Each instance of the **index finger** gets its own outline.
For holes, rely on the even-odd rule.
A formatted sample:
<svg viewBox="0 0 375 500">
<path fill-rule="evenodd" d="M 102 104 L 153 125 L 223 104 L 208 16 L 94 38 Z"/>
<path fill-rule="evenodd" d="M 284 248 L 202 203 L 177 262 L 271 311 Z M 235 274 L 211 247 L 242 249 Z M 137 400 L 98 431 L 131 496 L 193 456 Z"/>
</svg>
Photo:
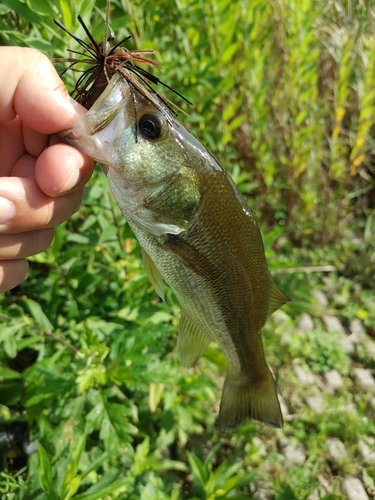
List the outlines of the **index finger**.
<svg viewBox="0 0 375 500">
<path fill-rule="evenodd" d="M 63 83 L 49 59 L 40 52 L 34 49 L 15 47 L 0 47 L 0 121 L 10 121 L 17 115 L 30 127 L 39 133 L 51 134 L 73 126 L 81 114 L 85 114 L 85 109 L 73 100 L 69 95 Z"/>
</svg>

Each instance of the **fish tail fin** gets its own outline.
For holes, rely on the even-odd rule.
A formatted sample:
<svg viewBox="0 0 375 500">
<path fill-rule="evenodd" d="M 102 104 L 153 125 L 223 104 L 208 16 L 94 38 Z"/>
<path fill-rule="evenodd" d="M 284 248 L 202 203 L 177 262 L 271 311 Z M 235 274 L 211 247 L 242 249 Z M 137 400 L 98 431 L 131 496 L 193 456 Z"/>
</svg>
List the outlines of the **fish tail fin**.
<svg viewBox="0 0 375 500">
<path fill-rule="evenodd" d="M 260 383 L 256 384 L 240 381 L 227 375 L 224 385 L 220 409 L 218 424 L 220 429 L 226 431 L 233 430 L 238 427 L 248 419 L 252 418 L 265 423 L 270 426 L 278 428 L 282 427 L 283 423 L 283 419 L 277 394 L 275 382 L 270 370 L 268 376 Z"/>
</svg>

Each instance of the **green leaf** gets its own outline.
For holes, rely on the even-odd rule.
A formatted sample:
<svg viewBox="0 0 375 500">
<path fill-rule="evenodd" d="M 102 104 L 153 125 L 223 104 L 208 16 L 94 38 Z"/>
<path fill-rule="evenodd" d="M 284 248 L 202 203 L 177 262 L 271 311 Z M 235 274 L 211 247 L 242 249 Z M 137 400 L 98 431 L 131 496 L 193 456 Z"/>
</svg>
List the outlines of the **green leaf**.
<svg viewBox="0 0 375 500">
<path fill-rule="evenodd" d="M 0 16 L 3 16 L 9 13 L 10 12 L 10 8 L 4 5 L 1 5 L 0 3 Z"/>
<path fill-rule="evenodd" d="M 190 452 L 187 452 L 187 454 L 192 473 L 192 474 L 194 478 L 198 483 L 204 491 L 208 478 L 208 472 L 205 468 L 203 463 L 201 462 L 199 458 L 194 455 Z"/>
<path fill-rule="evenodd" d="M 99 500 L 106 497 L 108 495 L 113 495 L 116 499 L 115 495 L 119 495 L 126 492 L 130 490 L 134 480 L 131 478 L 125 477 L 116 480 L 107 486 L 100 488 L 96 489 L 96 491 L 91 491 L 94 489 L 92 488 L 85 493 L 75 496 L 73 500 Z M 117 475 L 120 473 L 118 471 Z M 96 486 L 100 485 L 99 484 L 95 485 Z"/>
<path fill-rule="evenodd" d="M 53 331 L 53 326 L 43 311 L 42 306 L 37 302 L 32 299 L 24 299 L 23 302 L 30 314 L 36 321 L 40 327 L 49 331 Z"/>
<path fill-rule="evenodd" d="M 85 368 L 79 375 L 76 380 L 77 385 L 79 393 L 82 394 L 90 388 L 95 386 L 94 385 L 98 383 L 101 385 L 105 385 L 107 378 L 106 369 L 102 366 L 97 366 L 93 365 Z"/>
<path fill-rule="evenodd" d="M 220 449 L 222 445 L 222 443 L 216 443 L 210 450 L 204 462 L 204 466 L 205 468 L 209 467 L 213 459 Z"/>
<path fill-rule="evenodd" d="M 26 3 L 32 11 L 42 16 L 48 16 L 52 18 L 56 17 L 58 11 L 54 5 L 53 6 L 53 2 L 48 2 L 44 0 L 26 0 Z"/>
<path fill-rule="evenodd" d="M 152 382 L 149 387 L 149 407 L 151 412 L 154 413 L 156 410 L 158 406 L 165 389 L 165 384 L 157 384 Z"/>
<path fill-rule="evenodd" d="M 161 461 L 160 459 L 156 459 L 156 461 L 155 465 L 152 470 L 158 471 L 179 470 L 177 471 L 188 472 L 188 469 L 189 470 L 187 466 L 184 462 L 173 460 L 164 459 Z"/>
<path fill-rule="evenodd" d="M 49 250 L 52 254 L 55 260 L 56 259 L 63 245 L 65 238 L 67 234 L 66 227 L 66 223 L 61 224 L 55 229 L 54 238 L 51 245 L 50 244 Z M 40 50 L 45 51 L 52 50 L 46 46 L 44 49 L 39 46 L 35 47 Z M 50 44 L 50 42 L 43 40 L 38 39 L 38 42 Z"/>
<path fill-rule="evenodd" d="M 157 324 L 170 322 L 173 318 L 173 317 L 170 313 L 163 311 L 158 311 L 156 312 L 150 316 L 149 316 L 145 322 L 146 325 L 148 323 L 153 324 Z"/>
<path fill-rule="evenodd" d="M 11 369 L 6 367 L 0 366 L 0 382 L 6 379 L 17 379 L 22 378 L 22 375 L 14 370 Z"/>
<path fill-rule="evenodd" d="M 112 225 L 110 225 L 105 227 L 103 231 L 101 232 L 98 244 L 100 244 L 113 240 L 117 235 L 118 230 L 116 226 Z"/>
<path fill-rule="evenodd" d="M 78 469 L 80 460 L 85 447 L 86 441 L 86 434 L 81 435 L 73 452 L 71 455 L 63 482 L 60 494 L 62 500 L 68 500 L 75 494 L 79 487 L 81 482 L 81 478 L 77 476 L 76 477 Z"/>
<path fill-rule="evenodd" d="M 63 500 L 70 500 L 74 495 L 76 493 L 80 486 L 82 481 L 82 477 L 79 475 L 74 476 L 69 483 L 69 484 L 64 485 L 64 489 L 62 491 L 59 497 Z"/>
<path fill-rule="evenodd" d="M 229 492 L 234 490 L 243 486 L 249 486 L 254 480 L 255 474 L 250 474 L 246 475 L 242 474 L 239 474 L 229 478 L 222 483 L 220 487 L 224 492 L 226 494 Z M 243 466 L 240 467 L 243 468 Z"/>
<path fill-rule="evenodd" d="M 25 326 L 23 322 L 18 322 L 20 323 L 7 326 L 0 323 L 0 344 L 5 353 L 8 357 L 12 359 L 16 357 L 17 351 L 17 338 L 15 334 Z"/>
<path fill-rule="evenodd" d="M 38 451 L 39 465 L 39 469 L 38 473 L 39 479 L 40 484 L 43 490 L 50 495 L 51 500 L 59 500 L 59 498 L 53 482 L 50 462 L 47 454 L 44 448 L 39 441 L 37 444 Z"/>
<path fill-rule="evenodd" d="M 53 399 L 58 397 L 62 397 L 75 387 L 75 377 L 70 374 L 65 374 L 54 371 L 48 368 L 39 366 L 37 371 L 34 375 L 35 377 L 33 384 L 29 384 L 25 401 L 25 407 L 29 408 L 45 400 Z"/>
<path fill-rule="evenodd" d="M 59 4 L 61 12 L 63 16 L 62 23 L 64 26 L 70 30 L 73 30 L 75 24 L 73 20 L 76 16 L 75 2 L 72 2 L 68 0 L 59 0 Z"/>
<path fill-rule="evenodd" d="M 109 455 L 110 454 L 106 452 L 102 452 L 98 458 L 91 463 L 90 467 L 85 469 L 81 474 L 82 479 L 93 471 L 97 471 L 104 463 L 108 461 Z"/>
<path fill-rule="evenodd" d="M 138 444 L 135 452 L 134 459 L 134 474 L 137 476 L 141 474 L 145 470 L 145 466 L 150 450 L 150 440 L 148 436 L 146 436 L 142 443 Z"/>
<path fill-rule="evenodd" d="M 229 131 L 232 132 L 239 128 L 240 125 L 247 119 L 247 115 L 244 113 L 237 116 L 229 123 L 228 128 Z"/>
<path fill-rule="evenodd" d="M 24 41 L 29 47 L 34 48 L 42 52 L 53 52 L 55 48 L 55 45 L 48 41 L 38 38 L 26 37 L 25 36 Z M 52 250 L 56 254 L 58 253 L 57 252 L 53 250 L 53 247 Z M 50 247 L 49 251 L 52 248 Z"/>
<path fill-rule="evenodd" d="M 25 19 L 29 22 L 37 24 L 41 24 L 41 20 L 39 16 L 23 2 L 19 0 L 2 0 L 2 3 L 12 10 L 16 12 L 20 17 Z"/>
<path fill-rule="evenodd" d="M 364 483 L 370 488 L 374 491 L 375 489 L 375 481 L 373 477 L 372 478 L 364 467 L 362 470 L 362 475 Z"/>
<path fill-rule="evenodd" d="M 236 43 L 227 47 L 220 57 L 221 63 L 225 64 L 232 60 L 233 56 L 234 56 L 238 49 L 238 44 Z"/>
<path fill-rule="evenodd" d="M 9 406 L 13 406 L 21 400 L 24 392 L 24 381 L 17 379 L 13 379 L 9 380 L 5 380 L 0 383 L 0 404 Z"/>
<path fill-rule="evenodd" d="M 125 307 L 119 310 L 116 314 L 116 316 L 120 319 L 131 322 L 139 322 L 139 308 L 137 307 L 125 306 Z"/>
<path fill-rule="evenodd" d="M 138 432 L 137 428 L 130 423 L 127 418 L 127 407 L 123 404 L 109 403 L 106 401 L 104 406 L 108 417 L 114 429 L 119 437 L 122 441 L 126 442 L 130 440 L 130 434 L 134 434 Z"/>
<path fill-rule="evenodd" d="M 87 434 L 91 434 L 94 430 L 98 428 L 103 419 L 104 415 L 104 407 L 102 402 L 96 404 L 92 409 L 86 416 L 85 421 L 85 431 Z"/>
</svg>

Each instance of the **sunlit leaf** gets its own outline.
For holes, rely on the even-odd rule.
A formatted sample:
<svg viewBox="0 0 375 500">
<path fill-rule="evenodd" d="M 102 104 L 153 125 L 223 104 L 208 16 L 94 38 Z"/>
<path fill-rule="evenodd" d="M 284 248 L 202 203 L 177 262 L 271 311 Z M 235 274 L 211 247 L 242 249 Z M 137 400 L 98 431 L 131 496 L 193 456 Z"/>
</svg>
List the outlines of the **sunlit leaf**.
<svg viewBox="0 0 375 500">
<path fill-rule="evenodd" d="M 39 480 L 40 484 L 43 489 L 49 496 L 53 500 L 59 500 L 59 497 L 55 488 L 54 482 L 52 478 L 51 465 L 47 454 L 44 448 L 41 443 L 37 443 L 39 462 Z"/>
<path fill-rule="evenodd" d="M 47 330 L 51 331 L 53 330 L 53 326 L 48 318 L 44 312 L 40 304 L 34 300 L 30 299 L 24 299 L 24 303 L 27 309 L 38 324 L 41 327 Z"/>
</svg>

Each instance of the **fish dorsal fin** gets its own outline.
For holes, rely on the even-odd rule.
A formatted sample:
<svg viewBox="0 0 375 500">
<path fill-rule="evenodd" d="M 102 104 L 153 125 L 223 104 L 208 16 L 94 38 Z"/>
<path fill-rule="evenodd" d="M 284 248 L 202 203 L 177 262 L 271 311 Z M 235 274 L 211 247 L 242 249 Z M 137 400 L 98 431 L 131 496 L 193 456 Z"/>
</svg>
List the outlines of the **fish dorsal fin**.
<svg viewBox="0 0 375 500">
<path fill-rule="evenodd" d="M 271 293 L 269 307 L 268 316 L 269 316 L 279 308 L 289 301 L 291 300 L 288 296 L 281 291 L 275 283 L 271 277 Z"/>
<path fill-rule="evenodd" d="M 182 309 L 181 312 L 181 316 L 178 333 L 177 344 L 177 351 L 179 359 L 182 365 L 188 367 L 193 366 L 203 353 L 209 344 L 211 340 L 209 336 L 190 321 Z"/>
<path fill-rule="evenodd" d="M 142 247 L 142 257 L 146 273 L 149 279 L 154 287 L 156 292 L 162 300 L 164 300 L 165 294 L 163 279 L 159 271 L 150 257 Z"/>
</svg>

